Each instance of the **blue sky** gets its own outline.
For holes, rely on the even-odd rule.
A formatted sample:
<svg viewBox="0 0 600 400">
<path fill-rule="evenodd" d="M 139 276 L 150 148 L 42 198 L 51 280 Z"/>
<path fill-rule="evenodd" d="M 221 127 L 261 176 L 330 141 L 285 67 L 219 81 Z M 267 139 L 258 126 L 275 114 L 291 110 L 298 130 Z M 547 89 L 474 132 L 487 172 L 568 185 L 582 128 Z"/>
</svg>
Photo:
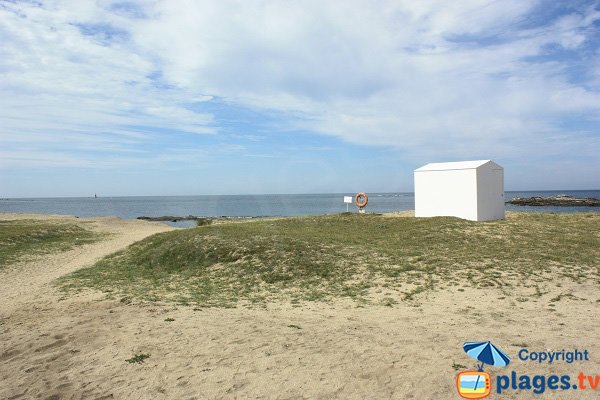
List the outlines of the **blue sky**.
<svg viewBox="0 0 600 400">
<path fill-rule="evenodd" d="M 0 2 L 0 197 L 118 195 L 145 195 L 412 191 L 414 169 L 425 163 L 489 158 L 504 166 L 507 190 L 548 189 L 600 189 L 600 4 L 596 1 L 465 0 L 461 1 L 226 1 L 55 1 Z"/>
</svg>

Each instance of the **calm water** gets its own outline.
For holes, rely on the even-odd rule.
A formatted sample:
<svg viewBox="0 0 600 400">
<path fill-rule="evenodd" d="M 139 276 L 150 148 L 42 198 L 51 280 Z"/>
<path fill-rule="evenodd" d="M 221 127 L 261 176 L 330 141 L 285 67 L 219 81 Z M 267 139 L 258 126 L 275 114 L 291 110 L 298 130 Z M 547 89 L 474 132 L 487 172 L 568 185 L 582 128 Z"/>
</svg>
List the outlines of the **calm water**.
<svg viewBox="0 0 600 400">
<path fill-rule="evenodd" d="M 287 216 L 328 214 L 346 211 L 346 206 L 343 202 L 343 196 L 353 194 L 260 195 L 194 196 L 149 197 L 61 198 L 9 199 L 0 199 L 0 212 L 67 214 L 84 217 L 97 216 L 116 216 L 127 219 L 131 219 L 141 216 L 162 216 L 166 215 L 183 216 L 191 215 L 200 216 Z M 366 210 L 373 212 L 387 212 L 414 209 L 414 193 L 369 193 L 369 203 Z M 506 200 L 516 197 L 545 196 L 564 194 L 579 197 L 593 197 L 600 198 L 600 190 L 586 191 L 506 192 Z M 600 209 L 591 207 L 521 207 L 507 204 L 507 210 L 515 211 L 554 212 L 600 212 Z M 350 204 L 350 210 L 355 211 L 356 207 Z"/>
</svg>

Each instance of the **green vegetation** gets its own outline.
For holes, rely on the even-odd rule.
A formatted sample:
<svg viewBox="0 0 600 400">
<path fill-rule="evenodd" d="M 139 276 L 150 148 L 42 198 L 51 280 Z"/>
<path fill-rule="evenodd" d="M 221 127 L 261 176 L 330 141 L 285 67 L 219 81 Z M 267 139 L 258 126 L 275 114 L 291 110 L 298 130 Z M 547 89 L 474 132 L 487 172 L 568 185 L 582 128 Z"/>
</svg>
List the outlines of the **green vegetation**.
<svg viewBox="0 0 600 400">
<path fill-rule="evenodd" d="M 452 367 L 455 370 L 467 369 L 467 366 L 453 362 Z"/>
<path fill-rule="evenodd" d="M 286 300 L 296 304 L 302 301 L 347 297 L 362 302 L 375 301 L 392 307 L 396 300 L 408 301 L 440 287 L 470 287 L 495 288 L 506 291 L 515 286 L 538 288 L 542 285 L 566 279 L 577 281 L 588 280 L 600 281 L 600 214 L 558 214 L 512 213 L 507 220 L 482 223 L 445 217 L 425 219 L 351 214 L 218 224 L 154 235 L 132 245 L 127 249 L 105 258 L 92 267 L 75 272 L 59 282 L 66 291 L 93 288 L 140 300 L 177 302 L 183 304 L 226 307 L 239 304 L 264 304 L 270 301 Z"/>
<path fill-rule="evenodd" d="M 132 358 L 124 360 L 128 363 L 132 364 L 136 363 L 139 364 L 143 363 L 146 359 L 150 357 L 150 355 L 148 354 L 137 354 L 132 357 Z"/>
<path fill-rule="evenodd" d="M 51 252 L 68 250 L 75 246 L 95 242 L 104 236 L 70 223 L 64 223 L 45 221 L 23 220 L 9 220 L 7 221 L 0 221 L 0 269 L 9 264 L 28 256 L 50 253 Z"/>
</svg>

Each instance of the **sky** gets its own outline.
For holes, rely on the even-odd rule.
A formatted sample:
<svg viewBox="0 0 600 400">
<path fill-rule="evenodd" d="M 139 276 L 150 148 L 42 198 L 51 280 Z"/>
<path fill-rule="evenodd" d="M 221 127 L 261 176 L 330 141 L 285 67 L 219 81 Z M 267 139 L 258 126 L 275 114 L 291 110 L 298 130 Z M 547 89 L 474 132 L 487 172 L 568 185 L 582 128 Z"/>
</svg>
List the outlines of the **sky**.
<svg viewBox="0 0 600 400">
<path fill-rule="evenodd" d="M 260 0 L 20 1 L 0 0 L 0 197 L 100 196 L 366 192 L 413 191 L 413 170 L 428 162 L 491 159 L 504 167 L 506 190 L 557 190 L 600 189 L 600 3 L 596 1 L 515 0 L 267 1 Z"/>
</svg>

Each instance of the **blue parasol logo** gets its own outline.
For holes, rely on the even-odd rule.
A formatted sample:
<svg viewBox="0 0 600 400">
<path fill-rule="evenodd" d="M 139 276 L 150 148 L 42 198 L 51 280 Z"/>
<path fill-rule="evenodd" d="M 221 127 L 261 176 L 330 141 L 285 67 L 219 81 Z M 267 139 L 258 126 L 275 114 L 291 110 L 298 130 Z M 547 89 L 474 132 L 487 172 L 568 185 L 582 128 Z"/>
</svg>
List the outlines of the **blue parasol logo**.
<svg viewBox="0 0 600 400">
<path fill-rule="evenodd" d="M 489 341 L 484 342 L 466 342 L 463 346 L 464 351 L 471 357 L 476 359 L 482 363 L 478 367 L 479 371 L 483 371 L 484 363 L 493 366 L 507 366 L 511 360 L 505 353 Z"/>
</svg>

